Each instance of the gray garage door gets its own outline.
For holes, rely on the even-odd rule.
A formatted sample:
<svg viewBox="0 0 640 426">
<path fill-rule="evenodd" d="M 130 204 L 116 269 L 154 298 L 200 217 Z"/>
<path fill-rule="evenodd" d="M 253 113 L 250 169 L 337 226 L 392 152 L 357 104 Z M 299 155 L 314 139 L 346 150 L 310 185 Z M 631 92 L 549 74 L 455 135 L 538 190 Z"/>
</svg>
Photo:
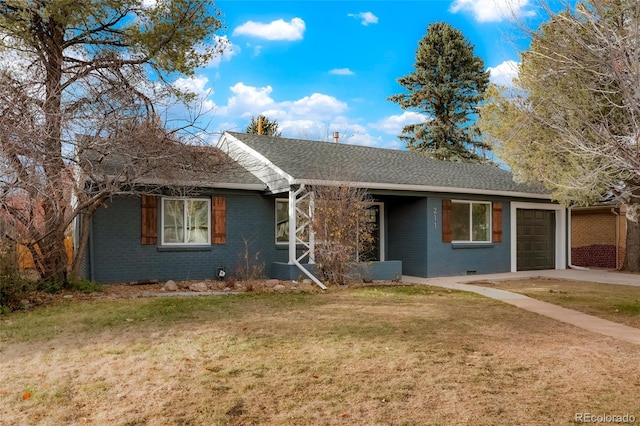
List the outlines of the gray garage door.
<svg viewBox="0 0 640 426">
<path fill-rule="evenodd" d="M 517 270 L 528 270 L 551 269 L 555 269 L 555 211 L 551 210 L 517 209 L 516 215 L 517 223 Z"/>
</svg>

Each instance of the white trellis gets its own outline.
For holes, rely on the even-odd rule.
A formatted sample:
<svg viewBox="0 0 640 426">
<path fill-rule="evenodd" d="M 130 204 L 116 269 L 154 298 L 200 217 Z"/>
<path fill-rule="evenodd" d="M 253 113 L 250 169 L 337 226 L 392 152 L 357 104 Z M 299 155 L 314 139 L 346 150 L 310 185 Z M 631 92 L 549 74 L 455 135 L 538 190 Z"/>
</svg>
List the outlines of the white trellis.
<svg viewBox="0 0 640 426">
<path fill-rule="evenodd" d="M 289 204 L 288 208 L 289 230 L 289 263 L 297 266 L 300 270 L 320 287 L 325 290 L 327 288 L 312 274 L 301 265 L 300 261 L 306 258 L 308 259 L 307 264 L 315 264 L 315 241 L 313 229 L 314 196 L 313 192 L 308 190 L 305 185 L 300 185 L 297 189 L 292 187 L 289 191 Z M 297 257 L 297 250 L 298 244 L 302 246 L 303 250 L 301 255 Z M 302 236 L 308 237 L 306 242 Z"/>
</svg>

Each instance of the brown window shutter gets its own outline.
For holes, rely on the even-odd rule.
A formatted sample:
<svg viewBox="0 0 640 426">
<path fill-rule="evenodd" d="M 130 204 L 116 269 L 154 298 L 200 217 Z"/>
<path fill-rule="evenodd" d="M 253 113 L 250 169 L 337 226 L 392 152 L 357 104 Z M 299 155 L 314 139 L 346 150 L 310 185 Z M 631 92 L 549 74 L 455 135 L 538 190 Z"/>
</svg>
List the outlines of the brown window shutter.
<svg viewBox="0 0 640 426">
<path fill-rule="evenodd" d="M 222 196 L 214 196 L 212 199 L 212 234 L 211 236 L 212 244 L 226 244 L 226 198 Z"/>
<path fill-rule="evenodd" d="M 493 203 L 492 212 L 492 242 L 502 242 L 502 203 Z"/>
<path fill-rule="evenodd" d="M 149 195 L 143 195 L 141 199 L 141 245 L 153 245 L 157 244 L 158 228 L 157 222 L 158 216 L 158 197 Z"/>
<path fill-rule="evenodd" d="M 446 243 L 450 243 L 452 240 L 452 201 L 449 199 L 442 199 L 442 242 Z"/>
</svg>

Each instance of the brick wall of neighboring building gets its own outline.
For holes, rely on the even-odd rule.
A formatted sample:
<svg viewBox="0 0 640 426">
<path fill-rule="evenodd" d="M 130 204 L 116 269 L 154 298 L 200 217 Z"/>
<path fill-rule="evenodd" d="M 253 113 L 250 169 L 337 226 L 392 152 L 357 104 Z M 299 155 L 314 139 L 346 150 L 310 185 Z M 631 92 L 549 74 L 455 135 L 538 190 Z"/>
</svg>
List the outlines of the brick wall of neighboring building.
<svg viewBox="0 0 640 426">
<path fill-rule="evenodd" d="M 604 245 L 597 244 L 593 245 L 578 247 L 573 247 L 571 250 L 571 257 L 573 265 L 588 267 L 613 268 L 616 268 L 616 249 L 615 245 Z"/>
<path fill-rule="evenodd" d="M 587 213 L 581 213 L 573 210 L 571 223 L 572 241 L 572 247 L 579 247 L 595 245 L 616 245 L 616 217 L 611 211 Z"/>
<path fill-rule="evenodd" d="M 611 208 L 601 208 L 603 209 L 572 210 L 571 229 L 571 263 L 578 266 L 592 267 L 615 268 L 622 265 L 624 258 L 626 227 L 626 221 L 623 213 L 619 216 L 612 212 Z M 616 252 L 619 256 L 616 264 Z"/>
</svg>

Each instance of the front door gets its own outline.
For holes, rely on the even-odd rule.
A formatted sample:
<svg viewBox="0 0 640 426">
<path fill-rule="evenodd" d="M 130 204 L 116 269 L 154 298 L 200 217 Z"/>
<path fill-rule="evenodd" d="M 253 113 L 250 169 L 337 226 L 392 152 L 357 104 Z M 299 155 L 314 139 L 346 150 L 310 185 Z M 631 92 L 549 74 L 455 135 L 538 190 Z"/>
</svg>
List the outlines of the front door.
<svg viewBox="0 0 640 426">
<path fill-rule="evenodd" d="M 359 258 L 360 261 L 381 261 L 381 234 L 382 230 L 381 219 L 381 208 L 382 204 L 377 203 L 371 205 L 367 210 L 366 219 L 368 223 L 372 224 L 373 227 L 372 232 L 373 241 L 368 250 L 360 253 Z"/>
</svg>

